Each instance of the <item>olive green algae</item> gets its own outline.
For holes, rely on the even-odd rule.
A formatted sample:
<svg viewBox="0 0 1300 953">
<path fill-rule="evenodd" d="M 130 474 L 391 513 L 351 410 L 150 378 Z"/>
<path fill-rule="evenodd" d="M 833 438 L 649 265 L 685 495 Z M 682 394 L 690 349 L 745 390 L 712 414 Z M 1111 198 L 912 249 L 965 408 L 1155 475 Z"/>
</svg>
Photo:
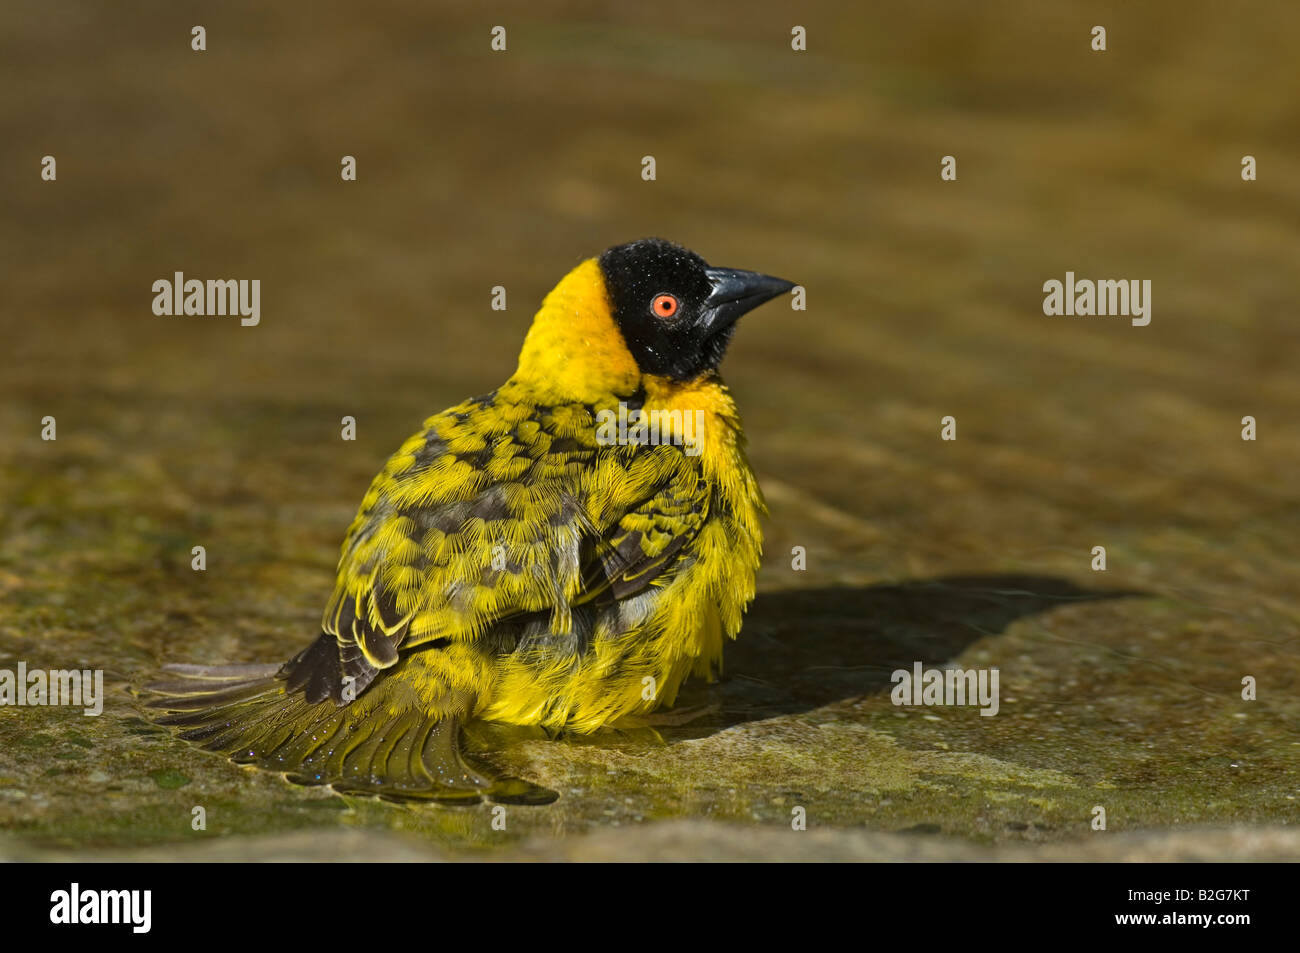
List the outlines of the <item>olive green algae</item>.
<svg viewBox="0 0 1300 953">
<path fill-rule="evenodd" d="M 0 99 L 11 212 L 0 223 L 0 321 L 10 358 L 0 383 L 0 668 L 103 669 L 108 699 L 99 718 L 72 708 L 0 707 L 0 857 L 173 859 L 1296 859 L 1300 756 L 1299 335 L 1294 319 L 1300 183 L 1300 81 L 1282 37 L 1300 28 L 1300 12 L 1283 3 L 1249 23 L 1213 6 L 953 4 L 808 11 L 809 53 L 788 51 L 789 11 L 760 2 L 743 21 L 689 3 L 615 12 L 577 2 L 545 21 L 527 4 L 504 10 L 511 51 L 493 60 L 482 24 L 466 11 L 330 4 L 329 27 L 304 33 L 294 15 L 238 2 L 211 13 L 206 60 L 161 19 L 74 3 L 56 26 L 36 3 L 0 11 L 0 64 L 19 78 Z M 808 287 L 807 312 L 771 304 L 744 320 L 723 368 L 745 416 L 752 458 L 772 509 L 759 593 L 718 685 L 689 684 L 676 706 L 695 714 L 572 739 L 477 725 L 470 741 L 483 756 L 562 795 L 546 808 L 436 808 L 389 804 L 297 787 L 183 744 L 145 719 L 133 690 L 164 662 L 278 662 L 314 637 L 344 531 L 373 473 L 424 417 L 507 377 L 535 302 L 579 257 L 645 233 L 680 239 L 717 263 L 787 275 Z M 150 283 L 179 269 L 199 277 L 260 277 L 263 323 L 152 316 Z M 1043 316 L 1040 286 L 1065 272 L 1154 281 L 1153 323 Z M 890 674 L 917 663 L 999 670 L 1000 709 L 894 706 Z M 1107 22 L 1113 49 L 1092 58 L 1085 23 Z M 43 149 L 59 155 L 59 181 L 43 184 L 31 170 Z M 645 56 L 648 37 L 678 38 L 667 61 Z M 358 182 L 338 181 L 341 154 L 359 155 Z M 1244 153 L 1260 154 L 1261 181 L 1240 181 Z M 958 156 L 959 180 L 939 182 L 939 157 Z M 490 311 L 489 288 L 508 286 L 509 311 Z M 640 180 L 640 157 L 658 156 L 659 180 Z M 957 441 L 938 439 L 943 416 L 957 418 Z M 1242 416 L 1257 418 L 1258 440 L 1240 440 Z M 357 418 L 356 441 L 339 439 L 343 415 Z M 39 439 L 44 416 L 57 418 L 57 441 Z M 194 545 L 206 547 L 207 570 L 190 569 Z"/>
</svg>

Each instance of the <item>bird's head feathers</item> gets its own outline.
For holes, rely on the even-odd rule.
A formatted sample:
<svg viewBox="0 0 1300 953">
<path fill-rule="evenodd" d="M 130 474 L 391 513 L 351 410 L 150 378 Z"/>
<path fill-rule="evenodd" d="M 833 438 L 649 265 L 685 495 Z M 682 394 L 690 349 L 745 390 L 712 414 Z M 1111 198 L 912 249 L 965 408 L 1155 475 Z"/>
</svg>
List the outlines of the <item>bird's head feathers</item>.
<svg viewBox="0 0 1300 953">
<path fill-rule="evenodd" d="M 582 400 L 636 392 L 647 376 L 687 383 L 715 371 L 725 352 L 738 317 L 795 286 L 790 282 L 749 271 L 710 267 L 700 256 L 672 242 L 651 238 L 615 246 L 572 270 L 545 299 L 526 338 L 516 377 L 558 396 Z"/>
</svg>

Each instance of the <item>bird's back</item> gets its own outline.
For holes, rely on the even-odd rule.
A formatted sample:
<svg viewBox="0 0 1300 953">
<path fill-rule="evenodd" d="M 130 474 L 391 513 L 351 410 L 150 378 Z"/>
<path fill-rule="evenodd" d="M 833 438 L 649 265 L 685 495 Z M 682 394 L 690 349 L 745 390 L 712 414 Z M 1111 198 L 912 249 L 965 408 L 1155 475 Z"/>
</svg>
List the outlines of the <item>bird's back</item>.
<svg viewBox="0 0 1300 953">
<path fill-rule="evenodd" d="M 476 712 L 490 719 L 587 731 L 630 713 L 670 703 L 684 675 L 716 671 L 724 637 L 734 635 L 752 590 L 760 546 L 758 490 L 743 453 L 733 404 L 716 377 L 686 393 L 655 390 L 627 399 L 546 405 L 518 381 L 434 417 L 393 456 L 372 485 L 345 540 L 335 590 L 325 614 L 324 630 L 359 649 L 353 677 L 364 679 L 395 655 L 429 645 L 439 653 L 467 656 L 457 664 L 475 671 Z M 657 442 L 641 444 L 625 422 L 639 410 Z M 676 431 L 684 406 L 697 417 Z M 659 411 L 668 423 L 659 433 Z"/>
</svg>

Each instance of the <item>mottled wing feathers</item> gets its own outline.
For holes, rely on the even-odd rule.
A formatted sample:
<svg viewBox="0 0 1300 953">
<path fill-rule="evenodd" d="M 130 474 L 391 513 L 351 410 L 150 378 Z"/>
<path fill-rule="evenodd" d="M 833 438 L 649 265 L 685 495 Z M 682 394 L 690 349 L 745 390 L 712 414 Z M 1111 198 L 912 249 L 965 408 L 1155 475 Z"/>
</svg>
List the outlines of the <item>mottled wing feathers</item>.
<svg viewBox="0 0 1300 953">
<path fill-rule="evenodd" d="M 635 595 L 664 574 L 687 544 L 694 538 L 708 516 L 709 498 L 707 483 L 697 474 L 684 469 L 679 476 L 643 503 L 625 514 L 598 547 L 598 566 L 612 598 L 620 599 Z M 601 587 L 593 584 L 592 595 L 598 594 Z"/>
<path fill-rule="evenodd" d="M 308 699 L 344 702 L 343 684 L 350 677 L 354 698 L 406 650 L 438 640 L 477 640 L 504 621 L 544 612 L 557 634 L 571 630 L 573 607 L 595 600 L 624 598 L 644 589 L 668 571 L 708 516 L 708 487 L 695 462 L 675 446 L 601 446 L 595 441 L 595 409 L 580 404 L 545 408 L 493 395 L 464 403 L 426 421 L 425 429 L 405 442 L 373 482 L 345 539 L 336 585 L 324 615 L 322 639 L 285 665 L 283 672 L 291 689 L 303 688 Z"/>
</svg>

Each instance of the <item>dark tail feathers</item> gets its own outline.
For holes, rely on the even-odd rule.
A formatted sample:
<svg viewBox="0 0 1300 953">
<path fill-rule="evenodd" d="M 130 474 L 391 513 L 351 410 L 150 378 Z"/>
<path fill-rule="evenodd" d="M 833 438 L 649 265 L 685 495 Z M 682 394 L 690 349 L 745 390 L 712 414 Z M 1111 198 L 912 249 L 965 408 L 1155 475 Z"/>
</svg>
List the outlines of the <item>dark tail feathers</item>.
<svg viewBox="0 0 1300 953">
<path fill-rule="evenodd" d="M 169 678 L 145 686 L 145 691 L 160 696 L 147 702 L 147 707 L 164 712 L 154 718 L 158 723 L 176 728 L 180 738 L 228 755 L 232 761 L 282 773 L 292 783 L 330 786 L 340 794 L 372 796 L 387 800 L 471 804 L 486 799 L 498 803 L 543 804 L 556 800 L 558 794 L 517 778 L 505 777 L 471 760 L 460 750 L 460 718 L 432 719 L 389 679 L 381 679 L 353 702 L 340 706 L 328 697 L 314 703 L 287 685 L 284 665 L 199 666 L 170 664 L 162 670 Z"/>
</svg>

